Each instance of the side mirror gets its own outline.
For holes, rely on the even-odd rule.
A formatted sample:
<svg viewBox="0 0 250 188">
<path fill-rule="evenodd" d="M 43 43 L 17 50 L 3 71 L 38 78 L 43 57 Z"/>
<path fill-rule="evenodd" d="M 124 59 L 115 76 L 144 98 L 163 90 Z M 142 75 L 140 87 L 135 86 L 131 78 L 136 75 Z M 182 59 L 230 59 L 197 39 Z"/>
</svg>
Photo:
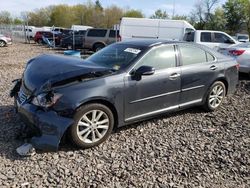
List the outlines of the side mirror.
<svg viewBox="0 0 250 188">
<path fill-rule="evenodd" d="M 134 75 L 139 76 L 141 76 L 146 75 L 144 76 L 148 75 L 151 75 L 155 73 L 155 68 L 154 68 L 150 66 L 143 66 L 139 67 L 136 71 L 135 69 Z"/>
</svg>

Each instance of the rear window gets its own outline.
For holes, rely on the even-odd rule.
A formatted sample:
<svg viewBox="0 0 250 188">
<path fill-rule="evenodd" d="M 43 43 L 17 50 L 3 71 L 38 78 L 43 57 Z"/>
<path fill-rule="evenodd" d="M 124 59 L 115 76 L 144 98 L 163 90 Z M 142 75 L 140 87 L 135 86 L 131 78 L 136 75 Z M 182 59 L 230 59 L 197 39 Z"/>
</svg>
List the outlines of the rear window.
<svg viewBox="0 0 250 188">
<path fill-rule="evenodd" d="M 190 33 L 185 33 L 184 38 L 183 40 L 189 42 L 194 42 L 194 32 L 188 32 Z"/>
<path fill-rule="evenodd" d="M 109 37 L 114 38 L 116 38 L 116 36 L 119 36 L 119 31 L 117 30 L 118 31 L 112 30 L 110 30 Z"/>
<path fill-rule="evenodd" d="M 106 36 L 107 30 L 105 29 L 97 29 L 99 30 L 95 29 L 91 29 L 90 31 L 89 29 L 87 36 L 94 37 L 105 37 Z"/>
<path fill-rule="evenodd" d="M 202 32 L 200 37 L 200 41 L 203 42 L 212 42 L 211 32 Z"/>
</svg>

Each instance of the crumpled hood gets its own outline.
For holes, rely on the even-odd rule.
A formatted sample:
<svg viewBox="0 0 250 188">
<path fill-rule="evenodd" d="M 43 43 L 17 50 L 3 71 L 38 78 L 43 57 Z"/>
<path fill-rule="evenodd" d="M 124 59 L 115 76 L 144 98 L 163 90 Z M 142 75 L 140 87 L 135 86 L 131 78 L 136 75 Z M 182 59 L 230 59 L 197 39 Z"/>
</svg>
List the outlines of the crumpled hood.
<svg viewBox="0 0 250 188">
<path fill-rule="evenodd" d="M 31 91 L 45 90 L 51 87 L 55 84 L 61 82 L 65 80 L 69 80 L 74 81 L 74 78 L 78 79 L 82 76 L 91 75 L 91 77 L 98 76 L 97 72 L 106 72 L 110 69 L 98 66 L 93 63 L 86 62 L 79 58 L 69 57 L 61 55 L 49 55 L 45 54 L 32 59 L 28 62 L 23 76 L 23 80 L 27 89 Z"/>
</svg>

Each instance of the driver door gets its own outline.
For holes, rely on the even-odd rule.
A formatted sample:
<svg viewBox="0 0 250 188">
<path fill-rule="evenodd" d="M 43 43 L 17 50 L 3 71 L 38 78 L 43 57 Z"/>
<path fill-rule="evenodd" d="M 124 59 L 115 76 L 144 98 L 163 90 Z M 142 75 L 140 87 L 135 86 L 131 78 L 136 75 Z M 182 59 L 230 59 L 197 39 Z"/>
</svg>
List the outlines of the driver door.
<svg viewBox="0 0 250 188">
<path fill-rule="evenodd" d="M 155 47 L 150 50 L 146 55 L 137 62 L 135 66 L 125 78 L 125 100 L 124 98 L 125 106 L 125 118 L 124 116 L 126 122 L 133 121 L 161 113 L 162 112 L 178 108 L 178 104 L 180 93 L 180 74 L 181 72 L 179 67 L 177 67 L 177 58 L 176 51 L 174 45 L 165 45 L 163 46 Z M 142 66 L 150 66 L 155 68 L 155 74 L 142 76 L 137 80 L 132 73 Z"/>
</svg>

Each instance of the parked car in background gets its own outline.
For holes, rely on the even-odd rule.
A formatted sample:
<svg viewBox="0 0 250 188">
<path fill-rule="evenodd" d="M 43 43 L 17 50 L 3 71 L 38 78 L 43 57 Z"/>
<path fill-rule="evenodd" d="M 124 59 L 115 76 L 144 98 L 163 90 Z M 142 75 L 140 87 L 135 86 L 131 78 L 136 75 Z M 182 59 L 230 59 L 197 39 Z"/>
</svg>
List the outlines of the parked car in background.
<svg viewBox="0 0 250 188">
<path fill-rule="evenodd" d="M 34 37 L 34 41 L 37 43 L 42 44 L 44 43 L 43 39 L 42 35 L 43 36 L 49 39 L 49 40 L 53 40 L 53 33 L 50 31 L 40 31 L 36 32 L 36 33 Z M 58 35 L 58 33 L 54 33 L 55 43 L 57 45 L 61 44 L 60 43 L 59 33 Z"/>
<path fill-rule="evenodd" d="M 215 50 L 217 50 L 220 48 L 224 48 L 229 46 L 233 44 L 238 44 L 239 42 L 229 35 L 227 33 L 218 31 L 202 30 L 197 30 L 195 31 L 189 32 L 185 34 L 183 40 L 189 42 L 193 42 L 207 46 Z"/>
<path fill-rule="evenodd" d="M 240 42 L 249 42 L 249 35 L 245 34 L 238 34 L 240 33 L 236 34 L 236 40 L 238 40 Z"/>
<path fill-rule="evenodd" d="M 12 40 L 11 37 L 0 34 L 0 47 L 2 47 L 12 44 Z"/>
<path fill-rule="evenodd" d="M 119 37 L 119 32 L 118 30 L 106 29 L 88 29 L 86 32 L 83 42 L 83 46 L 86 50 L 87 49 L 91 50 L 95 52 L 98 51 L 108 45 L 117 41 L 118 41 Z"/>
<path fill-rule="evenodd" d="M 250 74 L 250 42 L 245 42 L 247 43 L 242 43 L 235 45 L 233 45 L 227 48 L 220 48 L 219 51 L 220 52 L 224 54 L 224 55 L 228 55 L 234 57 L 239 64 L 239 71 L 241 72 Z"/>
<path fill-rule="evenodd" d="M 120 42 L 108 46 L 89 57 L 85 60 L 56 55 L 43 55 L 36 57 L 29 61 L 21 79 L 17 80 L 15 85 L 11 92 L 11 96 L 15 98 L 15 105 L 22 118 L 34 131 L 34 135 L 30 141 L 35 148 L 46 150 L 56 150 L 64 133 L 69 133 L 69 138 L 78 146 L 82 148 L 89 148 L 98 145 L 106 140 L 114 128 L 140 121 L 165 113 L 184 109 L 193 106 L 202 106 L 208 111 L 213 111 L 218 109 L 226 96 L 235 92 L 238 81 L 238 63 L 232 58 L 221 54 L 204 46 L 191 43 L 175 42 L 156 40 L 139 40 L 141 41 Z"/>
<path fill-rule="evenodd" d="M 193 26 L 186 21 L 182 20 L 172 20 L 160 19 L 138 18 L 131 18 L 123 17 L 120 24 L 120 33 L 121 39 L 122 41 L 127 40 L 149 39 L 156 39 L 175 40 L 179 40 L 179 41 L 183 40 L 184 34 L 187 32 L 194 31 L 195 29 Z"/>
<path fill-rule="evenodd" d="M 83 48 L 83 44 L 84 38 L 86 32 L 84 29 L 83 31 L 79 30 L 81 31 L 73 31 L 71 32 L 67 35 L 63 36 L 64 37 L 60 39 L 60 45 L 62 48 L 73 49 L 79 48 Z M 73 33 L 73 32 L 74 32 L 74 36 Z"/>
</svg>

